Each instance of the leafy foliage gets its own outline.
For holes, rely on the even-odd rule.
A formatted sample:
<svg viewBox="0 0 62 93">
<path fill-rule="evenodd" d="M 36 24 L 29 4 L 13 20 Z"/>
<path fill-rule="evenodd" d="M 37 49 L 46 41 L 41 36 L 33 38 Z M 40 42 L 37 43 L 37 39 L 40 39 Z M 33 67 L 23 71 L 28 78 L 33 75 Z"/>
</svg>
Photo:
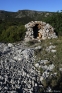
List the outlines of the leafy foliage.
<svg viewBox="0 0 62 93">
<path fill-rule="evenodd" d="M 6 25 L 4 26 L 4 30 L 1 26 L 2 31 L 0 31 L 0 42 L 13 42 L 22 40 L 25 34 L 26 29 L 25 29 L 24 25 L 20 25 L 16 26 L 18 25 L 12 25 L 12 27 L 10 22 L 10 26 Z"/>
</svg>

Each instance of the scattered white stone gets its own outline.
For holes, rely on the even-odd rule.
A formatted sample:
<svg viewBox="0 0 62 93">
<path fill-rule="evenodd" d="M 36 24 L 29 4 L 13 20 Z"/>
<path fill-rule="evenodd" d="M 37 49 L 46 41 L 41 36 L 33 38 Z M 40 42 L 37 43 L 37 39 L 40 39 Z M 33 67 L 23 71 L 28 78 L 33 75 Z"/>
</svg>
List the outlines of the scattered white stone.
<svg viewBox="0 0 62 93">
<path fill-rule="evenodd" d="M 20 57 L 19 56 L 17 60 L 20 61 L 23 59 Z"/>
<path fill-rule="evenodd" d="M 13 44 L 12 43 L 8 43 L 8 47 L 13 47 Z"/>
<path fill-rule="evenodd" d="M 3 53 L 7 52 L 8 50 L 8 46 L 5 46 L 3 49 Z"/>
<path fill-rule="evenodd" d="M 51 66 L 50 64 L 48 68 L 51 72 L 53 70 L 55 66 L 53 65 L 55 64 L 51 64 Z"/>
<path fill-rule="evenodd" d="M 57 47 L 55 46 L 51 45 L 47 47 L 46 50 L 47 52 L 51 52 L 50 51 L 52 52 L 51 50 L 55 51 L 53 50 Z"/>
<path fill-rule="evenodd" d="M 47 60 L 42 60 L 38 63 L 42 64 L 46 64 L 50 62 Z"/>
<path fill-rule="evenodd" d="M 43 48 L 41 46 L 37 46 L 36 48 L 35 46 L 35 50 Z"/>
<path fill-rule="evenodd" d="M 56 46 L 52 45 L 50 46 L 49 47 L 50 51 L 52 48 L 56 48 Z"/>
<path fill-rule="evenodd" d="M 52 90 L 49 86 L 46 91 L 47 92 L 52 92 Z"/>
<path fill-rule="evenodd" d="M 37 86 L 37 83 L 35 83 L 35 86 Z"/>
<path fill-rule="evenodd" d="M 56 56 L 57 55 L 52 56 L 55 58 Z"/>
<path fill-rule="evenodd" d="M 39 40 L 38 38 L 38 42 L 41 42 L 40 38 Z"/>
<path fill-rule="evenodd" d="M 59 71 L 62 71 L 62 68 L 59 68 Z"/>
<path fill-rule="evenodd" d="M 57 72 L 54 72 L 55 77 L 57 74 Z"/>
<path fill-rule="evenodd" d="M 51 41 L 50 44 L 51 45 L 52 45 Z"/>
<path fill-rule="evenodd" d="M 37 63 L 36 62 L 35 67 L 39 67 L 39 64 Z"/>
<path fill-rule="evenodd" d="M 25 51 L 22 51 L 23 56 L 27 59 L 25 60 L 29 59 L 29 55 L 27 50 L 23 50 Z"/>
<path fill-rule="evenodd" d="M 48 47 L 51 48 L 49 49 L 56 48 L 56 46 L 52 45 Z"/>
<path fill-rule="evenodd" d="M 0 79 L 4 79 L 3 78 L 0 74 Z"/>
<path fill-rule="evenodd" d="M 55 67 L 54 64 L 52 64 L 48 66 L 47 65 L 43 66 L 42 65 L 42 69 L 52 71 L 54 68 Z"/>
<path fill-rule="evenodd" d="M 47 70 L 48 68 L 48 66 L 46 65 L 44 66 L 42 66 L 43 71 L 44 70 Z"/>
<path fill-rule="evenodd" d="M 18 56 L 16 56 L 15 55 L 14 60 L 18 60 Z"/>
<path fill-rule="evenodd" d="M 3 87 L 6 89 L 8 89 L 8 87 Z"/>
<path fill-rule="evenodd" d="M 41 83 L 42 82 L 44 78 L 41 76 L 40 79 Z"/>
<path fill-rule="evenodd" d="M 54 53 L 57 51 L 52 49 L 51 52 Z"/>
</svg>

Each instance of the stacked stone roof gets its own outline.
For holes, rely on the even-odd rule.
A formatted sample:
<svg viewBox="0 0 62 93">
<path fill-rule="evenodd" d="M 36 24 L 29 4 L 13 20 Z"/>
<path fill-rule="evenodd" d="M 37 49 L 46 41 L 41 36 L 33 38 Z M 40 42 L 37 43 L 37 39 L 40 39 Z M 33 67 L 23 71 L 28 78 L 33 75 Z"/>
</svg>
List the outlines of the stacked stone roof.
<svg viewBox="0 0 62 93">
<path fill-rule="evenodd" d="M 37 23 L 38 27 L 38 33 L 40 33 L 38 37 L 36 38 L 37 40 L 40 39 L 41 40 L 42 38 L 42 40 L 54 38 L 57 38 L 55 31 L 54 33 L 54 28 L 48 23 L 40 21 L 32 21 L 28 23 L 25 25 L 25 29 L 26 27 L 27 29 L 25 37 L 25 41 L 29 41 L 35 39 L 33 35 L 33 28 Z M 41 35 L 41 36 L 40 37 L 40 35 Z"/>
</svg>

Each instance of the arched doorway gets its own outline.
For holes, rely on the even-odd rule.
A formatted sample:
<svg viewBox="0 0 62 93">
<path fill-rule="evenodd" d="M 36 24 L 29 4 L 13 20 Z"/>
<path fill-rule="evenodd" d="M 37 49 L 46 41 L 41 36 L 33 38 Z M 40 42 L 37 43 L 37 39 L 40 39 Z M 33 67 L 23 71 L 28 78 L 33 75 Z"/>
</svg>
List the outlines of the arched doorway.
<svg viewBox="0 0 62 93">
<path fill-rule="evenodd" d="M 38 24 L 36 24 L 33 28 L 33 37 L 36 38 L 38 37 L 38 32 L 39 28 L 38 30 Z"/>
</svg>

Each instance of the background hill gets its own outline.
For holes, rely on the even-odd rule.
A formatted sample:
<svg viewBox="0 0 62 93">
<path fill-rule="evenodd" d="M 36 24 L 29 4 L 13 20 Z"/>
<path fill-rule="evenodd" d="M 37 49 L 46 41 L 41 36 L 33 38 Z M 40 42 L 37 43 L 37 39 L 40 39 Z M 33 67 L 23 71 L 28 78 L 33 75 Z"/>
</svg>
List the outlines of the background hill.
<svg viewBox="0 0 62 93">
<path fill-rule="evenodd" d="M 20 10 L 16 12 L 12 12 L 0 10 L 0 20 L 3 20 L 8 19 L 9 20 L 11 18 L 16 18 L 17 21 L 17 18 L 21 19 L 22 23 L 24 22 L 25 23 L 30 21 L 31 19 L 31 21 L 34 20 L 41 20 L 46 17 L 51 16 L 56 13 L 54 12 L 38 11 L 28 10 Z M 28 20 L 26 19 L 28 16 Z M 26 20 L 23 20 L 24 19 Z"/>
<path fill-rule="evenodd" d="M 30 21 L 45 21 L 45 22 L 50 24 L 51 25 L 55 28 L 55 31 L 58 36 L 62 36 L 62 12 L 54 12 L 40 11 L 26 10 L 20 10 L 16 12 L 12 12 L 0 10 L 0 42 L 13 42 L 22 40 L 25 34 L 26 29 L 25 29 L 24 25 Z"/>
</svg>

